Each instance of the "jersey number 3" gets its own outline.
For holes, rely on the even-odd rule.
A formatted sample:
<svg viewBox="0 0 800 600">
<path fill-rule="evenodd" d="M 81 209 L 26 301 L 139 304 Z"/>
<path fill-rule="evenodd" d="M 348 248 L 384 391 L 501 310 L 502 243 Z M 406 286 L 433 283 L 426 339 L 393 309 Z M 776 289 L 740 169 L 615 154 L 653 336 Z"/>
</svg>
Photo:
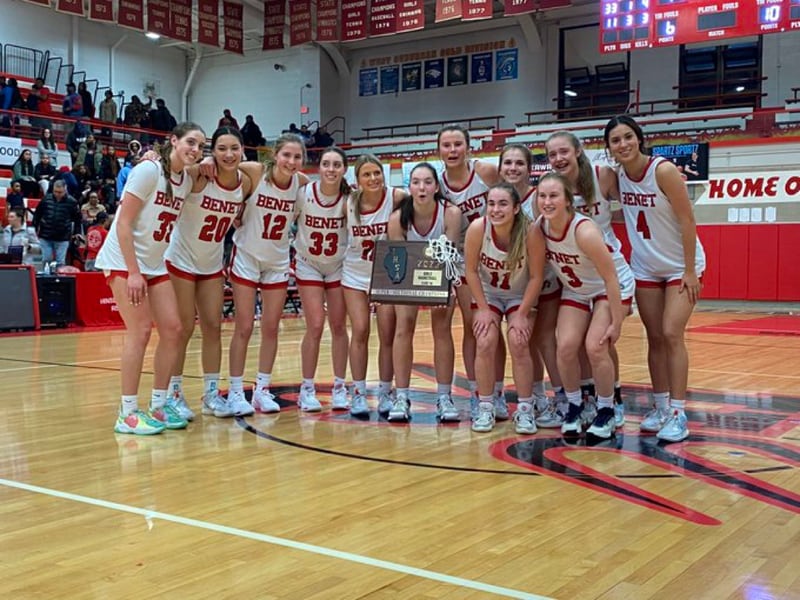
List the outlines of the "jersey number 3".
<svg viewBox="0 0 800 600">
<path fill-rule="evenodd" d="M 158 227 L 153 232 L 153 239 L 157 242 L 169 242 L 174 223 L 177 219 L 177 215 L 167 211 L 163 211 L 158 216 Z"/>
<path fill-rule="evenodd" d="M 312 244 L 308 251 L 312 256 L 319 256 L 323 255 L 327 257 L 332 257 L 336 255 L 338 250 L 338 234 L 335 232 L 330 232 L 326 234 L 316 231 L 315 232 L 311 232 L 309 236 Z"/>
</svg>

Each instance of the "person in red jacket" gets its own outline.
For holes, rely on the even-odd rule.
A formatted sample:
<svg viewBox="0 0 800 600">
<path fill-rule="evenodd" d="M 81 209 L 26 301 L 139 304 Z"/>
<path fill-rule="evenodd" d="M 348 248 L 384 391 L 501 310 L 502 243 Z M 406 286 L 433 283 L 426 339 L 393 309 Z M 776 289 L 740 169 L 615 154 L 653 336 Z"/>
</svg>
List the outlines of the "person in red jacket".
<svg viewBox="0 0 800 600">
<path fill-rule="evenodd" d="M 86 233 L 85 262 L 85 271 L 92 271 L 97 270 L 94 266 L 95 260 L 108 234 L 109 228 L 112 222 L 113 218 L 105 212 L 101 212 L 96 215 L 95 224 L 88 229 Z"/>
</svg>

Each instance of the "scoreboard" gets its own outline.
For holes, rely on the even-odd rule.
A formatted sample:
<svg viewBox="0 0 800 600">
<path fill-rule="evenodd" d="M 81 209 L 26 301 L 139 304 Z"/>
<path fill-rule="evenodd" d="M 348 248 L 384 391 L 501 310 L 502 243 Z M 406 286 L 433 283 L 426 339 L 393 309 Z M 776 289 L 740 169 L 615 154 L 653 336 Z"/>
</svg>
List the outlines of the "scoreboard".
<svg viewBox="0 0 800 600">
<path fill-rule="evenodd" d="M 600 41 L 600 51 L 606 53 L 725 39 L 795 30 L 800 31 L 800 0 L 601 0 Z"/>
</svg>

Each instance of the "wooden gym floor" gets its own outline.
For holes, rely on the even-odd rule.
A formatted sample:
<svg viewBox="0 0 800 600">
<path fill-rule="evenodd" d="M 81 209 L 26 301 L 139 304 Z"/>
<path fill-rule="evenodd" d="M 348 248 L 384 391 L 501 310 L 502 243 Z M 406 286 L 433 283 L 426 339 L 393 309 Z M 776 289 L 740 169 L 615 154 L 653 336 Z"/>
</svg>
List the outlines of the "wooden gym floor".
<svg viewBox="0 0 800 600">
<path fill-rule="evenodd" d="M 414 599 L 418 598 L 739 599 L 800 598 L 800 335 L 753 335 L 754 331 L 715 333 L 715 327 L 764 317 L 747 313 L 696 312 L 688 335 L 691 357 L 690 440 L 666 446 L 638 433 L 638 422 L 647 408 L 646 343 L 638 318 L 627 319 L 619 347 L 628 423 L 609 444 L 566 446 L 557 431 L 542 430 L 533 437 L 515 436 L 511 423 L 500 423 L 490 435 L 470 432 L 464 378 L 457 379 L 455 393 L 465 418 L 460 425 L 436 425 L 433 408 L 432 347 L 427 313 L 422 313 L 415 342 L 414 417 L 410 425 L 355 421 L 344 413 L 299 414 L 294 405 L 300 376 L 299 351 L 303 320 L 284 319 L 273 386 L 284 408 L 280 415 L 229 419 L 198 416 L 187 430 L 146 438 L 113 434 L 122 330 L 0 337 L 0 371 L 5 395 L 0 405 L 0 598 L 105 598 Z M 185 387 L 192 406 L 199 414 L 199 335 L 190 345 Z M 320 365 L 320 398 L 328 402 L 330 368 L 326 335 Z M 258 339 L 253 338 L 246 375 L 254 376 Z M 141 388 L 149 392 L 151 354 Z M 232 325 L 224 325 L 224 344 L 230 340 Z M 373 388 L 378 374 L 371 363 L 369 376 Z"/>
</svg>

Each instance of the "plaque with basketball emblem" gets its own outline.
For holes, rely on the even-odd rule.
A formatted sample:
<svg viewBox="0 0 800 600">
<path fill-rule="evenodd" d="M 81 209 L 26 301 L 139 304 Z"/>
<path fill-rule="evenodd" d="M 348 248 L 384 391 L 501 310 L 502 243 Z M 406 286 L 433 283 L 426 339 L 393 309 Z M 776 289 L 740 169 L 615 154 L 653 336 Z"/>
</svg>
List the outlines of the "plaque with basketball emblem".
<svg viewBox="0 0 800 600">
<path fill-rule="evenodd" d="M 428 241 L 396 241 L 382 240 L 377 242 L 375 249 L 370 292 L 370 301 L 388 304 L 400 304 L 441 306 L 449 304 L 451 288 L 451 282 L 446 273 L 445 264 L 436 259 Z"/>
</svg>

